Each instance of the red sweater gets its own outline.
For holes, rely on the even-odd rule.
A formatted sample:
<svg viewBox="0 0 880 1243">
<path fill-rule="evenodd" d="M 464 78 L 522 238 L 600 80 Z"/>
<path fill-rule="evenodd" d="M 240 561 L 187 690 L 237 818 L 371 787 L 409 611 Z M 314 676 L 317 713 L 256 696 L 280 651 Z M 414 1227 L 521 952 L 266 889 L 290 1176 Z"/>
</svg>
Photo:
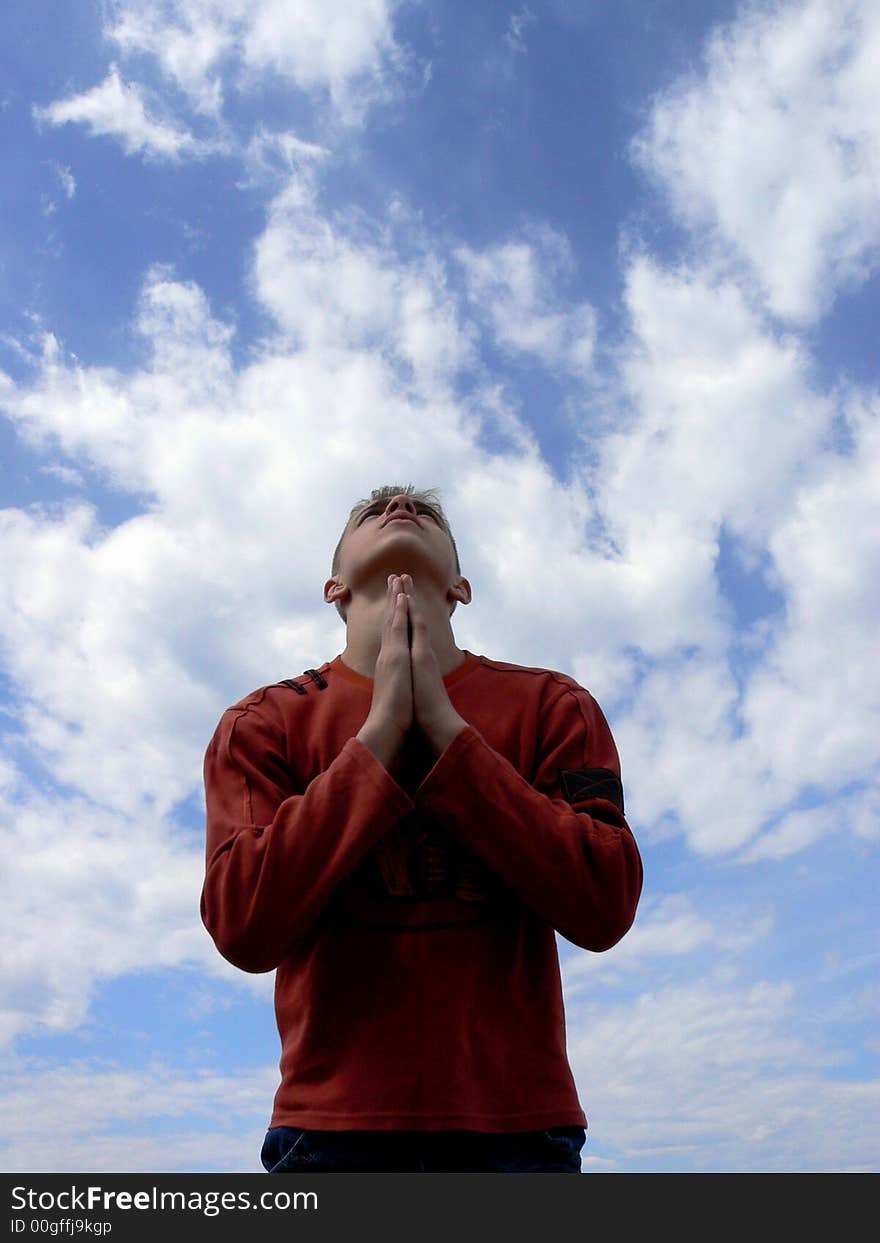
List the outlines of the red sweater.
<svg viewBox="0 0 880 1243">
<path fill-rule="evenodd" d="M 443 679 L 452 703 L 468 724 L 437 758 L 417 731 L 411 732 L 395 778 L 356 737 L 371 705 L 372 681 L 335 659 L 297 678 L 257 690 L 224 712 L 206 753 L 207 848 L 201 916 L 223 957 L 249 973 L 276 970 L 275 1007 L 282 1047 L 280 1080 L 270 1124 L 330 1130 L 462 1130 L 507 1132 L 586 1124 L 567 1057 L 564 1010 L 554 928 L 580 948 L 601 952 L 615 944 L 633 923 L 642 883 L 641 856 L 624 818 L 618 754 L 606 721 L 593 696 L 563 673 L 493 661 L 467 652 L 465 661 Z"/>
</svg>

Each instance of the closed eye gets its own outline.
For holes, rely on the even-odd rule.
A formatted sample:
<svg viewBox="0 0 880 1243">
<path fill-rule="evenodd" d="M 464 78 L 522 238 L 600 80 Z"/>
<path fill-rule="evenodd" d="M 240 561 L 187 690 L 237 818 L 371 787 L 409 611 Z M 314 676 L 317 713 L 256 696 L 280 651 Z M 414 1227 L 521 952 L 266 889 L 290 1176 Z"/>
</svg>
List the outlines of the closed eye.
<svg viewBox="0 0 880 1243">
<path fill-rule="evenodd" d="M 376 504 L 367 508 L 362 514 L 358 521 L 358 525 L 369 516 L 374 516 L 380 512 L 384 512 L 385 506 L 380 504 Z M 440 526 L 440 520 L 438 514 L 434 510 L 427 506 L 417 506 L 416 508 L 420 513 L 427 514 Z"/>
</svg>

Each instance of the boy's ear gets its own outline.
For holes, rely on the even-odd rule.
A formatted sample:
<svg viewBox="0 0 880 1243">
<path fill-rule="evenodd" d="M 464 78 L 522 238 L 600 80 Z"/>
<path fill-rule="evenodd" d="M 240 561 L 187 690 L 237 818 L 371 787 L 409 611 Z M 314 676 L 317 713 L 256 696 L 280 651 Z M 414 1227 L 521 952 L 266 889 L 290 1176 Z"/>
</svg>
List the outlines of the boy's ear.
<svg viewBox="0 0 880 1243">
<path fill-rule="evenodd" d="M 340 601 L 344 603 L 350 599 L 350 590 L 345 584 L 338 580 L 330 578 L 326 581 L 324 587 L 324 602 L 330 604 L 335 604 Z"/>
<path fill-rule="evenodd" d="M 466 605 L 470 603 L 472 598 L 471 586 L 469 582 L 466 578 L 462 577 L 449 589 L 448 596 L 451 596 L 455 601 Z"/>
</svg>

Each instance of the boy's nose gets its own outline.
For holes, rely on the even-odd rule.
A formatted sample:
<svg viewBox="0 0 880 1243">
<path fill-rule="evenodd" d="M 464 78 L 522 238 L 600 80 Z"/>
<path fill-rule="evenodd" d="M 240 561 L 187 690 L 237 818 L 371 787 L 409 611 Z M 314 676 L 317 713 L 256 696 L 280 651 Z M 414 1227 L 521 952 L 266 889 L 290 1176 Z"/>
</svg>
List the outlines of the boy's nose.
<svg viewBox="0 0 880 1243">
<path fill-rule="evenodd" d="M 386 513 L 391 513 L 395 511 L 399 508 L 403 508 L 415 515 L 415 506 L 411 498 L 405 494 L 398 494 L 390 499 L 386 507 Z"/>
</svg>

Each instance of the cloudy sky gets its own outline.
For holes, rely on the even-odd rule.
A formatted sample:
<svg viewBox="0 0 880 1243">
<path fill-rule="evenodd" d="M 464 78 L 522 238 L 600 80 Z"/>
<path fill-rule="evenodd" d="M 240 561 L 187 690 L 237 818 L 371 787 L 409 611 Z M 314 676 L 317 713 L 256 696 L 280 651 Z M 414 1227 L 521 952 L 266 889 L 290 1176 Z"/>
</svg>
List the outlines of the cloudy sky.
<svg viewBox="0 0 880 1243">
<path fill-rule="evenodd" d="M 875 641 L 880 604 L 880 407 L 876 324 L 880 315 L 880 8 L 875 0 L 788 0 L 750 5 L 718 0 L 497 0 L 109 0 L 17 2 L 0 15 L 5 173 L 0 191 L 0 438 L 3 460 L 0 610 L 3 847 L 0 1166 L 8 1171 L 254 1171 L 278 1078 L 271 975 L 247 976 L 222 961 L 198 919 L 205 842 L 201 758 L 222 710 L 256 687 L 331 660 L 345 645 L 344 625 L 321 591 L 348 508 L 374 486 L 396 482 L 439 488 L 475 598 L 453 618 L 457 644 L 494 659 L 563 670 L 593 692 L 609 718 L 621 754 L 628 815 L 642 850 L 647 880 L 635 928 L 614 950 L 595 956 L 559 938 L 572 1065 L 589 1124 L 585 1171 L 877 1170 L 880 1124 L 876 898 L 880 689 Z"/>
</svg>

